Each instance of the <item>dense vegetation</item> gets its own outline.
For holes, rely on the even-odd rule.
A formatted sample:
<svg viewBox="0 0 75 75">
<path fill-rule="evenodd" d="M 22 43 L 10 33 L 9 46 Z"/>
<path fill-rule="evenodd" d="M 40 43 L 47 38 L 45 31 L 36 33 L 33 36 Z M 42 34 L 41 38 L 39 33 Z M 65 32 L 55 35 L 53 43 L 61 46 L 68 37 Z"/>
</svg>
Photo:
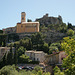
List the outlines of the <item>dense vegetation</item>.
<svg viewBox="0 0 75 75">
<path fill-rule="evenodd" d="M 10 66 L 11 65 L 3 67 L 0 71 L 0 75 L 50 75 L 50 73 L 48 71 L 47 73 L 43 72 L 41 68 L 38 66 L 35 67 L 34 70 L 30 71 L 20 70 L 20 71 L 15 69 L 17 69 L 14 65 Z"/>
<path fill-rule="evenodd" d="M 25 51 L 28 50 L 44 51 L 44 52 L 48 54 L 52 54 L 54 52 L 58 52 L 64 50 L 66 53 L 67 57 L 65 59 L 64 57 L 63 63 L 63 67 L 62 65 L 63 70 L 62 71 L 56 66 L 54 69 L 54 75 L 75 75 L 75 34 L 74 36 L 75 32 L 74 29 L 72 25 L 73 24 L 68 23 L 68 25 L 67 25 L 64 23 L 63 22 L 60 26 L 59 24 L 53 25 L 47 25 L 49 26 L 42 25 L 40 26 L 40 30 L 41 32 L 33 34 L 32 34 L 31 38 L 26 37 L 20 40 L 19 39 L 18 35 L 14 34 L 13 35 L 11 34 L 7 36 L 9 36 L 8 40 L 11 41 L 9 40 L 13 40 L 16 42 L 8 44 L 8 47 L 10 47 L 10 50 L 8 54 L 5 53 L 4 57 L 3 58 L 0 62 L 0 75 L 11 75 L 9 74 L 14 75 L 25 75 L 23 74 L 28 75 L 50 75 L 50 73 L 43 73 L 42 70 L 40 72 L 40 68 L 37 72 L 36 69 L 32 71 L 18 71 L 16 67 L 14 67 L 18 64 L 16 63 L 29 63 L 27 64 L 31 63 L 35 64 L 36 63 L 38 64 L 40 62 L 37 62 L 39 61 L 35 62 L 29 59 L 29 57 L 25 55 Z M 55 30 L 57 32 L 64 33 L 68 36 L 66 37 L 65 37 L 61 40 L 60 40 L 57 42 L 51 43 L 51 41 L 48 42 L 50 43 L 46 43 L 44 39 L 45 39 L 45 35 L 42 34 L 42 32 L 46 31 L 50 31 L 48 30 Z M 6 46 L 6 41 L 7 35 L 1 34 L 4 32 L 0 31 L 0 45 L 1 47 L 4 46 L 2 47 Z M 15 47 L 15 51 L 13 55 L 12 48 L 13 47 Z M 5 66 L 8 65 L 12 65 L 15 64 L 15 66 Z"/>
<path fill-rule="evenodd" d="M 62 44 L 61 42 L 61 47 L 66 53 L 67 57 L 65 58 L 64 58 L 62 66 L 63 67 L 63 71 L 61 72 L 59 68 L 56 66 L 54 69 L 54 74 L 57 75 L 75 75 L 75 40 L 73 38 L 69 37 L 65 37 L 63 40 Z"/>
</svg>

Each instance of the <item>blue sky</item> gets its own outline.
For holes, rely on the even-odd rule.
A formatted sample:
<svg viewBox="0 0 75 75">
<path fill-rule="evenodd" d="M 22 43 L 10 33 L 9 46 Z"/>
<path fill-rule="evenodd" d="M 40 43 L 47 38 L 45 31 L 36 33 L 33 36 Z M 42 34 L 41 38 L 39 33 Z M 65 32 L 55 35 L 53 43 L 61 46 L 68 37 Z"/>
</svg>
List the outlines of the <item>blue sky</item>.
<svg viewBox="0 0 75 75">
<path fill-rule="evenodd" d="M 50 17 L 51 16 L 58 17 L 56 16 L 61 15 L 63 19 L 63 23 L 64 21 L 67 25 L 67 22 L 69 22 L 73 24 L 74 26 L 75 24 L 75 0 L 0 0 L 0 29 L 10 27 L 16 26 L 16 23 L 19 22 L 20 22 L 21 18 L 21 12 L 26 12 L 26 19 L 32 19 L 33 22 L 36 18 L 40 18 L 41 17 L 47 13 L 48 13 Z"/>
</svg>

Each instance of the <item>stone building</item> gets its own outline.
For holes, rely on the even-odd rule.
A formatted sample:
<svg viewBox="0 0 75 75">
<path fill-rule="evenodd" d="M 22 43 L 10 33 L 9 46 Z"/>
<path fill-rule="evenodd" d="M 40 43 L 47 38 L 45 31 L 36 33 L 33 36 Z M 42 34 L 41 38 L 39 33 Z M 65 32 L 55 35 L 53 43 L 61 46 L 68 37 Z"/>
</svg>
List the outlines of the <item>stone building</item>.
<svg viewBox="0 0 75 75">
<path fill-rule="evenodd" d="M 23 12 L 21 14 L 21 22 L 19 23 L 17 23 L 16 33 L 20 33 L 31 32 L 39 32 L 39 22 L 26 22 L 26 17 L 25 19 L 26 14 L 27 13 Z"/>
<path fill-rule="evenodd" d="M 60 64 L 61 66 L 63 58 L 67 57 L 66 56 L 66 55 L 64 51 L 59 51 L 61 52 L 54 53 L 46 56 L 47 59 L 46 60 L 47 63 L 51 65 L 53 65 Z"/>
<path fill-rule="evenodd" d="M 39 22 L 26 22 L 26 14 L 27 13 L 23 12 L 21 14 L 21 22 L 16 24 L 18 25 L 14 27 L 8 27 L 10 28 L 3 29 L 3 33 L 5 34 L 18 33 L 25 33 L 28 32 L 28 33 L 32 32 L 30 33 L 39 32 Z"/>
<path fill-rule="evenodd" d="M 36 61 L 40 61 L 38 62 L 43 63 L 44 59 L 45 61 L 45 56 L 46 54 L 42 51 L 26 51 L 25 54 L 30 57 L 31 60 Z"/>
<path fill-rule="evenodd" d="M 3 58 L 4 54 L 9 52 L 10 51 L 10 47 L 0 47 L 0 60 Z M 13 55 L 14 53 L 15 48 L 13 47 L 12 46 Z"/>
<path fill-rule="evenodd" d="M 8 27 L 10 28 L 3 29 L 3 33 L 5 34 L 16 33 L 16 27 Z"/>
<path fill-rule="evenodd" d="M 60 15 L 57 17 L 49 17 L 47 13 L 46 15 L 45 15 L 41 18 L 35 20 L 35 21 L 39 21 L 40 23 L 40 25 L 44 25 L 47 26 L 51 24 L 61 24 L 62 22 L 62 17 Z"/>
</svg>

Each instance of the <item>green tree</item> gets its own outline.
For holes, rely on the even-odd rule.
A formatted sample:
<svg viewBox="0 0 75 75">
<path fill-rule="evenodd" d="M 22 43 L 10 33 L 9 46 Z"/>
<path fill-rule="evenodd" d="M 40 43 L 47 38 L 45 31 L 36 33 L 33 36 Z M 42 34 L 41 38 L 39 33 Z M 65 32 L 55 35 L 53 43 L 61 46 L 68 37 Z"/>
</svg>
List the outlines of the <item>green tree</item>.
<svg viewBox="0 0 75 75">
<path fill-rule="evenodd" d="M 6 35 L 8 36 L 8 42 L 12 42 L 10 40 L 14 41 L 18 41 L 19 40 L 19 36 L 15 33 L 10 34 Z"/>
<path fill-rule="evenodd" d="M 44 35 L 43 37 L 42 33 L 35 33 L 37 34 L 33 34 L 31 37 L 31 39 L 33 46 L 33 48 L 39 50 L 39 47 L 43 45 L 44 43 Z"/>
<path fill-rule="evenodd" d="M 27 19 L 27 22 L 32 22 L 32 20 L 31 19 Z"/>
<path fill-rule="evenodd" d="M 74 35 L 74 31 L 71 29 L 70 28 L 67 32 L 68 37 L 69 36 L 73 36 Z"/>
<path fill-rule="evenodd" d="M 19 42 L 20 46 L 22 46 L 28 50 L 32 49 L 32 43 L 30 39 L 21 39 Z"/>
<path fill-rule="evenodd" d="M 18 53 L 18 57 L 22 55 L 23 54 L 25 54 L 26 48 L 25 48 L 22 46 L 18 48 L 17 53 Z"/>
<path fill-rule="evenodd" d="M 50 46 L 49 49 L 49 54 L 52 54 L 54 52 L 59 52 L 58 47 L 56 46 Z"/>
<path fill-rule="evenodd" d="M 73 27 L 71 23 L 68 23 L 68 29 L 72 29 Z"/>
<path fill-rule="evenodd" d="M 37 73 L 39 71 L 42 70 L 40 66 L 35 66 L 34 69 Z"/>
<path fill-rule="evenodd" d="M 18 58 L 17 50 L 17 46 L 14 53 L 14 64 L 17 65 L 18 60 L 17 56 Z"/>
<path fill-rule="evenodd" d="M 10 47 L 10 52 L 8 52 L 7 57 L 7 65 L 12 65 L 13 63 L 13 56 L 12 47 Z"/>
<path fill-rule="evenodd" d="M 42 45 L 42 49 L 40 50 L 42 50 L 46 53 L 50 52 L 49 51 L 49 48 L 47 43 L 44 43 L 44 45 Z"/>
<path fill-rule="evenodd" d="M 7 65 L 7 63 L 6 52 L 3 57 L 0 61 L 0 68 L 1 68 L 6 65 Z"/>
<path fill-rule="evenodd" d="M 75 50 L 74 52 L 68 55 L 63 61 L 63 67 L 67 70 L 64 71 L 66 75 L 75 75 Z"/>
<path fill-rule="evenodd" d="M 66 37 L 62 40 L 64 41 L 61 43 L 61 48 L 65 51 L 67 56 L 63 61 L 63 68 L 65 68 L 65 71 L 64 71 L 66 75 L 75 75 L 75 40 L 72 38 Z"/>
<path fill-rule="evenodd" d="M 62 73 L 59 68 L 57 66 L 53 69 L 54 71 L 54 75 L 65 75 L 63 71 Z"/>
<path fill-rule="evenodd" d="M 22 54 L 19 58 L 19 62 L 22 63 L 27 63 L 31 61 L 29 58 L 30 57 L 24 54 Z"/>
<path fill-rule="evenodd" d="M 6 52 L 4 56 L 3 55 L 2 62 L 4 63 L 2 63 L 4 67 L 7 63 Z"/>
<path fill-rule="evenodd" d="M 18 75 L 18 71 L 16 70 L 14 65 L 12 66 L 8 65 L 10 66 L 5 66 L 1 69 L 0 70 L 0 75 Z"/>
<path fill-rule="evenodd" d="M 0 46 L 6 47 L 4 46 L 6 46 L 6 42 L 7 36 L 6 34 L 0 34 Z"/>
<path fill-rule="evenodd" d="M 3 30 L 0 30 L 0 34 L 3 34 Z"/>
</svg>

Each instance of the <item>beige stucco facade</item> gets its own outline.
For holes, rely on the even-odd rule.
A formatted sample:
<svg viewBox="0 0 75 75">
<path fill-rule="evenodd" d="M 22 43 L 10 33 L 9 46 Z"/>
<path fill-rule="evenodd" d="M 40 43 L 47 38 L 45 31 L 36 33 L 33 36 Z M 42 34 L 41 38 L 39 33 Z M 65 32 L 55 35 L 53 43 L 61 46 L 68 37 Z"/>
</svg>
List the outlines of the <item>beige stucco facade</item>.
<svg viewBox="0 0 75 75">
<path fill-rule="evenodd" d="M 33 32 L 39 32 L 39 24 L 40 26 L 39 22 L 26 22 L 26 14 L 27 13 L 23 12 L 21 14 L 21 22 L 17 23 L 18 24 L 14 27 L 10 27 L 5 29 L 3 29 L 3 33 L 5 34 L 16 33 L 21 33 L 29 32 L 33 33 L 31 32 L 35 33 Z"/>
<path fill-rule="evenodd" d="M 24 22 L 20 23 L 17 23 L 17 26 L 16 33 L 20 33 L 29 32 L 39 32 L 39 22 Z"/>
<path fill-rule="evenodd" d="M 16 32 L 17 33 L 32 32 L 39 32 L 39 22 L 26 22 L 26 14 L 27 13 L 23 12 L 21 14 L 21 23 L 17 23 Z"/>
<path fill-rule="evenodd" d="M 40 63 L 44 63 L 43 62 L 45 59 L 45 53 L 42 51 L 27 51 L 26 50 L 25 55 L 29 56 L 31 60 L 35 61 L 39 61 Z"/>
</svg>

